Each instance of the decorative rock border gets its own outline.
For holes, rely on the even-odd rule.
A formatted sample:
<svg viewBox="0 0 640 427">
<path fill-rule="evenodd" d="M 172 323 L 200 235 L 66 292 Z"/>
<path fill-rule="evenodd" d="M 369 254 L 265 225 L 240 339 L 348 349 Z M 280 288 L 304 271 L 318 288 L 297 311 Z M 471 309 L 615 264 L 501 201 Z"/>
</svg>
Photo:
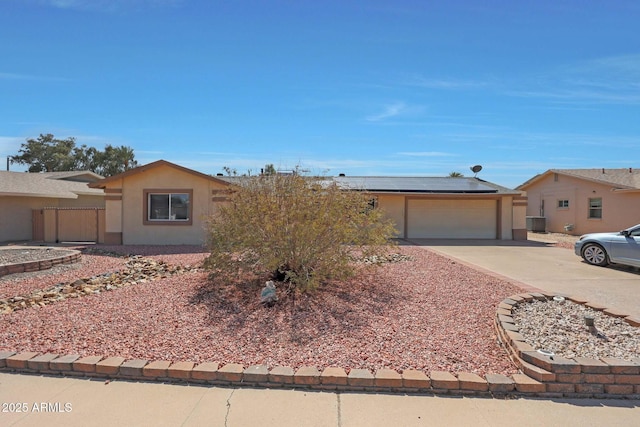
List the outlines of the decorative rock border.
<svg viewBox="0 0 640 427">
<path fill-rule="evenodd" d="M 544 387 L 543 395 L 555 397 L 617 397 L 640 398 L 640 357 L 629 361 L 612 358 L 603 358 L 599 360 L 579 357 L 568 359 L 557 356 L 547 356 L 535 350 L 520 333 L 512 317 L 512 310 L 516 305 L 536 300 L 545 301 L 552 300 L 554 296 L 561 296 L 575 303 L 584 305 L 609 315 L 622 318 L 629 324 L 636 327 L 640 326 L 640 319 L 625 314 L 598 304 L 592 303 L 577 297 L 544 292 L 531 292 L 512 296 L 500 302 L 495 319 L 495 324 L 499 338 L 512 359 L 524 374 L 536 381 Z"/>
<path fill-rule="evenodd" d="M 81 260 L 81 255 L 80 251 L 69 249 L 65 249 L 64 252 L 67 252 L 67 255 L 60 255 L 49 258 L 45 258 L 41 260 L 33 260 L 19 263 L 15 263 L 0 265 L 0 277 L 11 274 L 38 271 L 52 268 L 53 266 L 61 264 L 72 264 Z M 40 247 L 36 248 L 30 247 L 20 247 L 21 250 L 41 250 L 46 253 L 46 249 Z M 12 250 L 10 249 L 0 249 L 0 250 Z M 59 252 L 61 250 L 55 250 Z"/>
<path fill-rule="evenodd" d="M 128 258 L 123 268 L 117 272 L 109 273 L 59 284 L 41 290 L 0 300 L 0 314 L 8 314 L 15 311 L 35 307 L 41 307 L 61 301 L 68 298 L 77 298 L 112 290 L 123 287 L 137 284 L 191 271 L 198 271 L 199 267 L 183 266 L 172 266 L 163 261 L 158 261 L 136 255 Z"/>
<path fill-rule="evenodd" d="M 264 365 L 245 366 L 233 363 L 222 364 L 215 362 L 196 363 L 187 361 L 175 362 L 134 359 L 128 360 L 116 356 L 112 357 L 47 354 L 32 352 L 19 353 L 4 351 L 0 353 L 0 371 L 24 373 L 114 379 L 192 383 L 216 385 L 279 388 L 300 388 L 321 390 L 418 393 L 462 395 L 497 396 L 514 393 L 540 395 L 544 390 L 540 383 L 519 373 L 512 377 L 496 374 L 487 374 L 485 378 L 469 373 L 460 373 L 456 376 L 448 372 L 432 371 L 430 375 L 418 370 L 406 370 L 401 373 L 388 369 L 382 369 L 373 373 L 365 369 L 352 369 L 348 371 L 338 367 L 328 367 L 321 371 L 314 367 L 302 367 L 296 370 L 285 366 L 268 367 Z"/>
</svg>

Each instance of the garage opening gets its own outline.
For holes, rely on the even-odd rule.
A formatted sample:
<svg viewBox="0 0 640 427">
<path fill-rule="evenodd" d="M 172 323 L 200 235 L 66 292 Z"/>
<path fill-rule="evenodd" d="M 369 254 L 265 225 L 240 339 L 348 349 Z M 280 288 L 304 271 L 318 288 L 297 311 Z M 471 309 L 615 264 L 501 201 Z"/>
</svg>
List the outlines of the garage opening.
<svg viewBox="0 0 640 427">
<path fill-rule="evenodd" d="M 497 239 L 497 200 L 421 199 L 408 199 L 407 204 L 407 238 L 414 238 L 477 239 Z"/>
</svg>

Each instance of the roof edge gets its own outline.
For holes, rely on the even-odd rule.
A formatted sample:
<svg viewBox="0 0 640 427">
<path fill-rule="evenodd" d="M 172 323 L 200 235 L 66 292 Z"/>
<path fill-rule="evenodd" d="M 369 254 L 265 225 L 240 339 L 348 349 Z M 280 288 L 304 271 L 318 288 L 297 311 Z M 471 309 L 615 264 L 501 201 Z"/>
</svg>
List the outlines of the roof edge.
<svg viewBox="0 0 640 427">
<path fill-rule="evenodd" d="M 107 184 L 118 180 L 162 166 L 167 166 L 181 171 L 190 174 L 228 186 L 232 184 L 219 178 L 196 171 L 161 159 L 126 171 L 119 174 L 104 178 L 93 183 L 87 184 L 91 188 L 105 188 Z"/>
</svg>

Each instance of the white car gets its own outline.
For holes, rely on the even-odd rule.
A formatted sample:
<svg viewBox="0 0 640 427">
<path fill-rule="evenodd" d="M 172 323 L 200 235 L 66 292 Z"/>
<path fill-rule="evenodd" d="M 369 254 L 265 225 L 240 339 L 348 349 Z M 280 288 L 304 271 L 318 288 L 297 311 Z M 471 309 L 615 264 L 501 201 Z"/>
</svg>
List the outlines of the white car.
<svg viewBox="0 0 640 427">
<path fill-rule="evenodd" d="M 604 233 L 594 233 L 582 235 L 575 245 L 574 249 L 576 255 L 580 256 L 589 264 L 600 266 L 605 266 L 611 263 L 640 267 L 640 224 L 618 232 Z"/>
</svg>

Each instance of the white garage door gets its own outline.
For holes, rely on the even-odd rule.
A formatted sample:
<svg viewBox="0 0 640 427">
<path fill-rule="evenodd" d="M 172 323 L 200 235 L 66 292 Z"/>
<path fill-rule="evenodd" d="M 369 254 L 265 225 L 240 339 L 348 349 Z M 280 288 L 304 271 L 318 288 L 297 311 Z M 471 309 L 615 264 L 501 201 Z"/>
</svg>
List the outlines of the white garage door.
<svg viewBox="0 0 640 427">
<path fill-rule="evenodd" d="M 462 238 L 493 239 L 497 238 L 497 200 L 431 200 L 409 199 L 407 205 L 408 212 L 407 217 L 407 238 Z"/>
</svg>

